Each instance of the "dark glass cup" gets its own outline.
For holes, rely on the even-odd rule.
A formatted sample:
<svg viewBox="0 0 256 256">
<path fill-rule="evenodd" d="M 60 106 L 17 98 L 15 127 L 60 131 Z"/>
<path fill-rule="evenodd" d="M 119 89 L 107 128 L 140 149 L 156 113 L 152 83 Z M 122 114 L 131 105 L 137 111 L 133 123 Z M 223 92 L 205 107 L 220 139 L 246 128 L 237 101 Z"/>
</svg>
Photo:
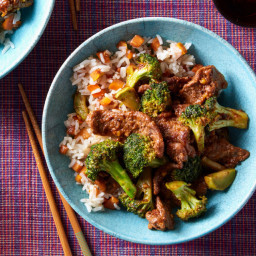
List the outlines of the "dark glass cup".
<svg viewBox="0 0 256 256">
<path fill-rule="evenodd" d="M 216 7 L 223 16 L 228 20 L 233 23 L 241 26 L 250 27 L 256 27 L 256 0 L 213 0 Z"/>
</svg>

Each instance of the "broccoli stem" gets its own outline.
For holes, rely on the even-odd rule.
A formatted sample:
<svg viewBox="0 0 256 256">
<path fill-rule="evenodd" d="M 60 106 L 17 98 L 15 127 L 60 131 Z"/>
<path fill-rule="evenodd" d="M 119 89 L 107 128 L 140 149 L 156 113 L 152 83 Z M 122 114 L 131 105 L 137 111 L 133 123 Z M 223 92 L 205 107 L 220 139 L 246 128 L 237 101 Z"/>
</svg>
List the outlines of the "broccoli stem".
<svg viewBox="0 0 256 256">
<path fill-rule="evenodd" d="M 156 168 L 157 168 L 163 165 L 167 162 L 166 158 L 165 157 L 160 159 L 158 158 L 156 158 L 151 161 L 149 165 L 149 167 Z"/>
<path fill-rule="evenodd" d="M 116 180 L 130 198 L 134 198 L 136 194 L 136 188 L 134 184 L 132 182 L 130 178 L 126 172 L 119 163 L 118 160 L 116 160 L 111 162 L 107 161 L 104 161 L 104 164 L 103 164 L 106 169 L 106 170 L 112 177 L 112 178 Z"/>
<path fill-rule="evenodd" d="M 232 118 L 230 119 L 219 120 L 209 125 L 209 131 L 215 130 L 218 129 L 225 127 L 235 127 L 241 129 L 246 129 L 247 127 L 248 121 L 248 117 L 246 113 L 240 110 L 235 110 L 230 108 L 226 108 L 222 107 L 219 111 L 221 111 L 221 114 L 224 114 Z"/>
<path fill-rule="evenodd" d="M 127 81 L 127 86 L 132 87 L 134 87 L 138 81 L 142 78 L 148 76 L 146 75 L 148 72 L 148 70 L 144 68 L 145 69 L 137 70 L 133 73 L 133 75 L 128 76 Z"/>
<path fill-rule="evenodd" d="M 198 125 L 191 125 L 190 128 L 191 128 L 193 132 L 197 143 L 198 151 L 202 153 L 204 149 L 204 139 L 205 135 L 204 126 Z"/>
</svg>

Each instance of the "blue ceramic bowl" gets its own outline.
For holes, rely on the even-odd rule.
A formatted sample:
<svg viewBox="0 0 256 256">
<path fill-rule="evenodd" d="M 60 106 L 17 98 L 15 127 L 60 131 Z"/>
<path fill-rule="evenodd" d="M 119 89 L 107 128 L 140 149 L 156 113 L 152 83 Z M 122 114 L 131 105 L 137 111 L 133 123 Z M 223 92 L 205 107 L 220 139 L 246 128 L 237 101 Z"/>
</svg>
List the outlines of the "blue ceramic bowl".
<svg viewBox="0 0 256 256">
<path fill-rule="evenodd" d="M 233 217 L 245 204 L 252 195 L 256 186 L 256 166 L 254 157 L 256 152 L 256 138 L 255 134 L 256 122 L 252 121 L 256 116 L 255 112 L 256 106 L 256 92 L 255 88 L 256 82 L 255 74 L 246 62 L 234 48 L 214 33 L 200 26 L 181 20 L 166 18 L 143 18 L 120 23 L 103 30 L 90 38 L 78 47 L 68 58 L 57 73 L 49 91 L 45 104 L 42 123 L 43 140 L 46 160 L 53 179 L 59 190 L 75 211 L 94 226 L 116 237 L 138 243 L 163 245 L 180 243 L 200 237 L 214 231 Z M 148 230 L 146 220 L 126 211 L 115 211 L 107 210 L 105 212 L 89 213 L 79 199 L 86 197 L 80 186 L 75 184 L 73 170 L 68 168 L 69 159 L 58 152 L 58 146 L 65 134 L 66 130 L 63 123 L 68 113 L 73 112 L 73 104 L 72 95 L 75 90 L 69 80 L 72 74 L 72 67 L 79 63 L 86 58 L 100 50 L 108 49 L 115 50 L 115 45 L 121 40 L 128 40 L 135 34 L 153 37 L 157 34 L 161 35 L 164 39 L 169 39 L 179 42 L 193 42 L 190 52 L 195 55 L 197 62 L 205 65 L 214 64 L 224 75 L 229 84 L 228 88 L 221 94 L 221 102 L 228 106 L 245 110 L 251 119 L 248 130 L 231 130 L 231 139 L 234 144 L 251 151 L 250 158 L 237 167 L 237 176 L 232 186 L 224 192 L 208 193 L 208 210 L 204 216 L 186 223 L 175 219 L 176 225 L 175 230 L 163 232 Z"/>
<path fill-rule="evenodd" d="M 7 75 L 11 71 L 24 60 L 26 56 L 30 53 L 35 46 L 42 35 L 51 15 L 54 6 L 55 0 L 35 0 L 33 6 L 21 10 L 21 17 L 22 23 L 21 27 L 14 32 L 9 39 L 15 44 L 15 49 L 9 49 L 5 54 L 1 54 L 4 45 L 0 45 L 0 79 Z"/>
</svg>

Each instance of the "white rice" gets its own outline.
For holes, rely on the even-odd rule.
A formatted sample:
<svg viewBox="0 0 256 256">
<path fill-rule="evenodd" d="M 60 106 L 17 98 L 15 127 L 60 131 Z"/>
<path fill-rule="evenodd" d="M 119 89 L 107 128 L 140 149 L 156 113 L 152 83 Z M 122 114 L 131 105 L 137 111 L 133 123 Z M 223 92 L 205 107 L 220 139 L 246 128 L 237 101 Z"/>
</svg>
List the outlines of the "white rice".
<svg viewBox="0 0 256 256">
<path fill-rule="evenodd" d="M 9 35 L 13 34 L 13 30 L 9 30 L 11 31 L 4 31 L 0 32 L 0 45 L 2 44 L 4 47 L 1 52 L 2 55 L 6 53 L 10 48 L 15 48 L 15 45 L 13 44 L 8 36 Z M 21 17 L 21 15 L 20 11 L 17 11 L 14 15 L 13 24 L 16 24 L 16 22 L 20 21 Z M 5 20 L 8 16 L 8 15 L 4 17 Z"/>
<path fill-rule="evenodd" d="M 126 57 L 126 47 L 120 47 L 114 54 L 107 51 L 111 57 L 109 63 L 105 63 L 103 54 L 100 54 L 100 59 L 92 56 L 78 64 L 73 69 L 74 73 L 70 80 L 73 86 L 77 86 L 80 93 L 88 96 L 88 110 L 93 111 L 99 109 L 109 109 L 101 105 L 99 99 L 94 97 L 93 95 L 100 92 L 104 89 L 108 88 L 114 79 L 118 79 L 126 83 L 126 69 L 131 64 L 135 64 L 135 60 L 141 53 L 151 53 L 151 49 L 148 45 L 153 42 L 153 38 L 148 38 L 144 37 L 144 42 L 140 47 L 136 48 L 139 52 L 135 54 L 131 60 Z M 164 41 L 159 35 L 156 35 L 160 45 L 155 54 L 160 62 L 160 66 L 163 73 L 167 73 L 171 75 L 182 76 L 192 76 L 195 74 L 190 70 L 195 64 L 195 59 L 193 55 L 187 54 L 183 54 L 181 49 L 177 46 L 177 42 L 169 40 Z M 70 113 L 68 118 L 64 123 L 67 128 L 71 126 L 75 127 L 75 136 L 81 131 L 81 129 L 86 128 L 90 136 L 88 139 L 84 139 L 80 136 L 73 138 L 69 135 L 65 136 L 60 145 L 64 145 L 68 147 L 67 155 L 71 161 L 69 166 L 70 168 L 77 162 L 82 164 L 90 151 L 91 146 L 109 138 L 110 137 L 94 135 L 85 122 L 81 123 L 75 118 L 77 113 Z M 88 212 L 105 210 L 103 205 L 105 198 L 111 197 L 112 195 L 102 192 L 96 196 L 96 191 L 97 185 L 93 184 L 83 173 L 81 173 L 83 188 L 90 196 L 81 200 L 85 205 L 88 211 Z M 130 109 L 113 97 L 118 92 L 114 90 L 109 90 L 104 96 L 110 99 L 115 107 L 112 111 L 127 111 Z M 93 81 L 89 74 L 98 69 L 105 74 L 96 81 Z M 87 89 L 87 85 L 97 84 L 100 87 L 92 92 Z M 191 43 L 185 43 L 184 45 L 187 50 L 191 47 Z M 118 211 L 120 208 L 116 203 L 114 206 Z"/>
</svg>

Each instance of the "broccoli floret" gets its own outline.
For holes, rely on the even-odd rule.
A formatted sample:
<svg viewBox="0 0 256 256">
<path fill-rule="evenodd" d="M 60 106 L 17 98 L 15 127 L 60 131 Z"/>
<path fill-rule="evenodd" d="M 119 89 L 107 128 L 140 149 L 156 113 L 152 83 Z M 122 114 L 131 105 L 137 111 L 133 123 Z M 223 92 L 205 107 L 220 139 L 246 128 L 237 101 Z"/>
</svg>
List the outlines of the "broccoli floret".
<svg viewBox="0 0 256 256">
<path fill-rule="evenodd" d="M 189 157 L 187 162 L 184 163 L 182 169 L 175 169 L 171 172 L 171 176 L 172 180 L 177 181 L 183 181 L 187 183 L 190 183 L 196 180 L 199 176 L 201 172 L 201 160 L 199 156 L 195 156 L 197 157 Z"/>
<path fill-rule="evenodd" d="M 136 186 L 137 188 L 137 193 L 135 199 L 131 199 L 126 193 L 121 194 L 119 198 L 119 199 L 123 206 L 127 208 L 127 211 L 132 212 L 138 215 L 143 218 L 145 217 L 146 212 L 153 210 L 154 206 L 153 204 L 152 189 L 152 184 L 151 169 L 149 168 L 145 168 L 138 181 Z"/>
<path fill-rule="evenodd" d="M 127 139 L 124 144 L 124 162 L 127 169 L 132 173 L 133 177 L 137 178 L 142 171 L 143 171 L 143 168 L 149 166 L 153 168 L 157 168 L 165 163 L 165 158 L 160 159 L 156 158 L 156 154 L 153 147 L 153 143 L 149 137 L 138 134 L 135 133 L 130 135 Z"/>
<path fill-rule="evenodd" d="M 148 80 L 154 79 L 159 80 L 162 74 L 159 61 L 158 62 L 157 58 L 152 56 L 148 54 L 141 54 L 138 59 L 138 63 L 139 63 L 138 67 L 133 73 L 129 74 L 127 78 L 126 85 L 130 87 L 134 87 L 137 82 L 142 79 L 150 79 Z"/>
<path fill-rule="evenodd" d="M 209 131 L 210 131 L 221 128 L 231 126 L 229 127 L 234 127 L 242 129 L 246 129 L 248 124 L 248 116 L 244 111 L 240 110 L 232 109 L 233 108 L 224 107 L 218 104 L 217 99 L 216 97 L 212 97 L 207 100 L 206 101 L 204 105 L 208 112 L 208 113 L 212 120 L 208 127 Z"/>
<path fill-rule="evenodd" d="M 156 117 L 159 114 L 167 109 L 171 104 L 171 96 L 166 82 L 156 83 L 154 82 L 150 84 L 151 89 L 148 89 L 143 95 L 141 99 L 141 111 L 147 114 L 152 117 Z"/>
<path fill-rule="evenodd" d="M 104 171 L 110 174 L 119 184 L 127 194 L 129 197 L 134 198 L 136 193 L 136 188 L 132 182 L 130 178 L 126 172 L 119 163 L 117 155 L 122 148 L 122 144 L 118 142 L 109 139 L 92 146 L 90 151 L 85 161 L 86 166 L 87 170 L 86 173 L 89 179 L 93 181 L 96 180 L 97 176 L 100 171 Z"/>
<path fill-rule="evenodd" d="M 179 209 L 176 213 L 179 218 L 185 221 L 186 221 L 191 218 L 197 217 L 206 211 L 206 207 L 207 199 L 204 195 L 201 199 L 202 200 L 195 198 L 196 192 L 190 188 L 188 184 L 182 181 L 174 181 L 172 182 L 166 183 L 166 187 L 171 191 L 173 192 L 176 198 L 180 200 L 181 204 L 181 209 Z"/>
<path fill-rule="evenodd" d="M 205 126 L 209 124 L 210 120 L 209 116 L 208 116 L 206 108 L 205 108 L 200 105 L 196 104 L 197 105 L 191 105 L 186 108 L 179 118 L 179 122 L 180 121 L 185 125 L 189 127 L 190 127 L 194 134 L 197 144 L 199 152 L 203 152 L 204 148 L 205 128 Z"/>
</svg>

